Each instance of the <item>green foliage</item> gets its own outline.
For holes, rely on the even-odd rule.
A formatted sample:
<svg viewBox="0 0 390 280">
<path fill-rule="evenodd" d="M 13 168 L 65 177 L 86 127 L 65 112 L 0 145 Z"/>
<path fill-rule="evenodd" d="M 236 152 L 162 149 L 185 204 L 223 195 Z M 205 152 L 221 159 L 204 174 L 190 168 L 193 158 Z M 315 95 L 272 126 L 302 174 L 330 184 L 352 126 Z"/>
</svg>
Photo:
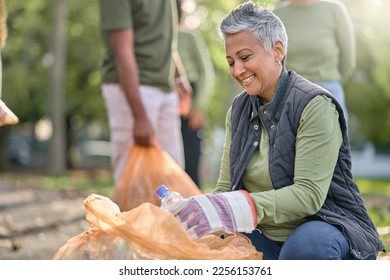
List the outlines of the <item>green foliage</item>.
<svg viewBox="0 0 390 280">
<path fill-rule="evenodd" d="M 368 201 L 370 200 L 375 202 L 367 203 L 367 209 L 371 218 L 376 226 L 379 228 L 386 228 L 390 226 L 390 202 L 384 203 L 382 202 L 390 200 L 390 180 L 376 180 L 360 179 L 355 181 L 364 197 Z M 387 248 L 389 248 L 390 234 L 385 237 L 387 238 L 383 237 L 383 240 L 388 240 L 385 242 Z M 379 200 L 376 203 L 375 200 Z"/>
<path fill-rule="evenodd" d="M 82 172 L 70 173 L 65 176 L 47 176 L 42 174 L 25 172 L 21 173 L 4 172 L 0 173 L 0 179 L 2 183 L 13 185 L 20 187 L 37 188 L 41 188 L 56 191 L 65 191 L 72 192 L 86 196 L 92 193 L 103 195 L 108 197 L 112 197 L 114 189 L 113 180 L 110 172 L 104 170 L 98 171 L 96 170 L 92 172 Z"/>
<path fill-rule="evenodd" d="M 54 59 L 51 51 L 51 41 L 53 30 L 53 14 L 55 1 L 46 0 L 28 1 L 9 1 L 7 8 L 9 12 L 8 21 L 9 36 L 5 47 L 2 52 L 3 66 L 3 98 L 15 112 L 22 122 L 39 120 L 48 113 L 49 88 L 51 69 Z M 68 16 L 66 29 L 67 51 L 65 86 L 64 92 L 66 97 L 65 112 L 65 117 L 68 121 L 82 130 L 91 120 L 99 121 L 102 125 L 106 125 L 106 114 L 100 88 L 99 63 L 102 53 L 102 47 L 98 25 L 98 8 L 96 3 L 85 5 L 84 1 L 68 0 Z"/>
<path fill-rule="evenodd" d="M 109 197 L 112 197 L 114 188 L 110 174 L 105 173 L 103 174 L 86 174 L 82 176 L 66 176 L 54 177 L 44 176 L 40 177 L 41 183 L 43 188 L 53 190 L 59 190 L 74 191 L 81 194 L 87 196 L 92 193 L 95 193 Z"/>
<path fill-rule="evenodd" d="M 225 1 L 216 1 L 198 0 L 198 7 L 195 13 L 200 19 L 200 23 L 198 30 L 203 36 L 212 58 L 216 73 L 216 86 L 212 97 L 211 97 L 207 112 L 208 127 L 211 131 L 216 127 L 223 127 L 226 111 L 230 104 L 230 102 L 234 95 L 239 92 L 233 92 L 231 84 L 235 82 L 231 78 L 227 66 L 224 47 L 218 36 L 218 26 L 223 16 L 240 3 L 240 1 L 235 0 Z"/>
<path fill-rule="evenodd" d="M 383 26 L 390 24 L 390 19 L 387 15 L 390 5 L 390 1 L 382 1 L 344 0 L 351 15 L 355 29 L 357 44 L 357 69 L 354 75 L 345 88 L 347 104 L 352 118 L 351 126 L 352 142 L 352 146 L 358 146 L 363 141 L 371 141 L 378 149 L 389 149 L 390 145 L 390 112 L 388 109 L 390 105 L 390 81 L 388 77 L 390 72 L 390 51 L 387 46 L 390 42 L 390 35 Z"/>
<path fill-rule="evenodd" d="M 357 179 L 356 182 L 362 194 L 367 194 L 374 195 L 385 196 L 390 198 L 390 181 L 388 180 L 377 180 L 361 179 Z"/>
<path fill-rule="evenodd" d="M 100 78 L 99 65 L 103 50 L 103 46 L 100 39 L 99 22 L 99 11 L 96 3 L 85 5 L 85 2 L 76 0 L 70 0 L 69 5 L 69 16 L 67 29 L 68 37 L 68 49 L 67 80 L 66 88 L 68 108 L 68 114 L 80 121 L 83 119 L 87 122 L 93 120 L 99 120 L 104 123 L 106 118 L 106 113 L 100 87 Z"/>
<path fill-rule="evenodd" d="M 44 113 L 45 109 L 45 96 L 48 86 L 48 69 L 44 65 L 44 60 L 45 56 L 48 52 L 48 42 L 49 32 L 48 28 L 41 28 L 44 26 L 49 26 L 50 18 L 42 15 L 50 15 L 49 1 L 43 0 L 41 1 L 8 1 L 7 5 L 9 14 L 8 17 L 8 28 L 9 33 L 5 47 L 2 52 L 3 68 L 3 98 L 16 113 L 22 121 L 27 120 L 38 120 Z"/>
</svg>

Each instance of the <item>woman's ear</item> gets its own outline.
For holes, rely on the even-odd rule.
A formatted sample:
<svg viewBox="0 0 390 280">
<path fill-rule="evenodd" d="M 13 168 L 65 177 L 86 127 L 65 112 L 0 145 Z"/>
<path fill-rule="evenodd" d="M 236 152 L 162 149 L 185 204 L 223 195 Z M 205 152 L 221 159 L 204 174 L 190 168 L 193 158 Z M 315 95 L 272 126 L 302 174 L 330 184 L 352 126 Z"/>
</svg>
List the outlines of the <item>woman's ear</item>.
<svg viewBox="0 0 390 280">
<path fill-rule="evenodd" d="M 278 61 L 282 61 L 285 55 L 285 49 L 282 41 L 277 41 L 273 49 L 274 51 L 275 59 Z"/>
</svg>

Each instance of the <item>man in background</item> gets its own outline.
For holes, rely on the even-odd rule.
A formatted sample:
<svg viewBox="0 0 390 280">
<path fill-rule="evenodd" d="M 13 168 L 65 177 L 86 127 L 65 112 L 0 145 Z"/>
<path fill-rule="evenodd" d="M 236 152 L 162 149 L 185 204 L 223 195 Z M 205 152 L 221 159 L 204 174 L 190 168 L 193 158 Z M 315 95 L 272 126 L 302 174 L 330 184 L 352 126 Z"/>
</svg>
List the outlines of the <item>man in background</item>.
<svg viewBox="0 0 390 280">
<path fill-rule="evenodd" d="M 106 50 L 101 66 L 102 74 L 102 90 L 108 114 L 112 148 L 112 166 L 116 185 L 127 161 L 129 148 L 134 144 L 145 146 L 151 146 L 155 140 L 180 166 L 184 167 L 184 160 L 179 110 L 184 110 L 181 114 L 187 115 L 192 90 L 186 77 L 177 52 L 177 9 L 175 0 L 99 0 L 102 35 Z M 184 107 L 178 103 L 183 100 L 187 101 Z M 175 76 L 181 78 L 176 80 L 179 84 L 175 85 Z"/>
</svg>

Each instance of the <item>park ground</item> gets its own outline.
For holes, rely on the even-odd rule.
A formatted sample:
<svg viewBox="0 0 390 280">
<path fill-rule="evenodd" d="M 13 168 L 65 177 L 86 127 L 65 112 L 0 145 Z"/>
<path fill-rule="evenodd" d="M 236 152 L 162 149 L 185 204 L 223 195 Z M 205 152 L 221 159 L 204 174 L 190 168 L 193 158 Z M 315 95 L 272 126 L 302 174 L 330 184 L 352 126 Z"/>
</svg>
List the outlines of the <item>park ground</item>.
<svg viewBox="0 0 390 280">
<path fill-rule="evenodd" d="M 89 193 L 98 193 L 109 197 L 112 192 L 112 187 L 106 171 L 94 171 L 92 172 L 72 172 L 70 176 L 59 179 L 51 179 L 34 173 L 28 174 L 0 174 L 0 260 L 47 260 L 52 259 L 57 250 L 71 238 L 91 227 L 85 218 L 85 210 L 82 202 Z M 383 215 L 388 215 L 390 207 L 390 197 L 376 194 L 363 196 L 367 206 L 379 209 L 386 209 Z M 389 247 L 390 241 L 390 225 L 377 228 L 385 244 Z M 380 260 L 390 260 L 390 252 L 379 256 Z"/>
</svg>

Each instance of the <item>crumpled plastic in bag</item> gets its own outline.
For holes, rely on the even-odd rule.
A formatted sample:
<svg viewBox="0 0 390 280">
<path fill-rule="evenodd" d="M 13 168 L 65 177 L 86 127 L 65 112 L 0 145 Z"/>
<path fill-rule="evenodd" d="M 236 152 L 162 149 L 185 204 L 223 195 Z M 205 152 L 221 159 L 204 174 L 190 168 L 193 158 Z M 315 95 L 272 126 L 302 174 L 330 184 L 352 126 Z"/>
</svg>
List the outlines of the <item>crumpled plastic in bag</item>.
<svg viewBox="0 0 390 280">
<path fill-rule="evenodd" d="M 60 260 L 121 260 L 128 259 L 126 260 L 136 259 L 134 252 L 130 246 L 121 238 L 104 232 L 96 228 L 92 228 L 68 240 L 54 255 L 53 259 Z"/>
<path fill-rule="evenodd" d="M 116 186 L 114 192 L 112 199 L 119 207 L 123 211 L 128 211 L 140 205 L 146 201 L 155 205 L 160 206 L 160 201 L 155 192 L 158 187 L 163 184 L 167 186 L 169 190 L 179 192 L 185 198 L 201 194 L 200 190 L 185 171 L 171 158 L 169 154 L 162 149 L 157 143 L 152 146 L 148 146 L 133 145 L 129 150 L 129 156 L 126 165 Z"/>
<path fill-rule="evenodd" d="M 133 259 L 144 260 L 148 259 L 161 260 L 192 260 L 245 259 L 258 260 L 262 259 L 263 254 L 258 252 L 247 237 L 239 233 L 235 234 L 215 233 L 204 236 L 196 241 L 192 240 L 180 222 L 169 212 L 151 203 L 143 203 L 139 206 L 129 211 L 121 212 L 116 204 L 106 197 L 92 193 L 84 201 L 84 205 L 87 211 L 86 218 L 91 224 L 91 229 L 84 232 L 79 235 L 68 240 L 54 255 L 53 259 Z"/>
</svg>

